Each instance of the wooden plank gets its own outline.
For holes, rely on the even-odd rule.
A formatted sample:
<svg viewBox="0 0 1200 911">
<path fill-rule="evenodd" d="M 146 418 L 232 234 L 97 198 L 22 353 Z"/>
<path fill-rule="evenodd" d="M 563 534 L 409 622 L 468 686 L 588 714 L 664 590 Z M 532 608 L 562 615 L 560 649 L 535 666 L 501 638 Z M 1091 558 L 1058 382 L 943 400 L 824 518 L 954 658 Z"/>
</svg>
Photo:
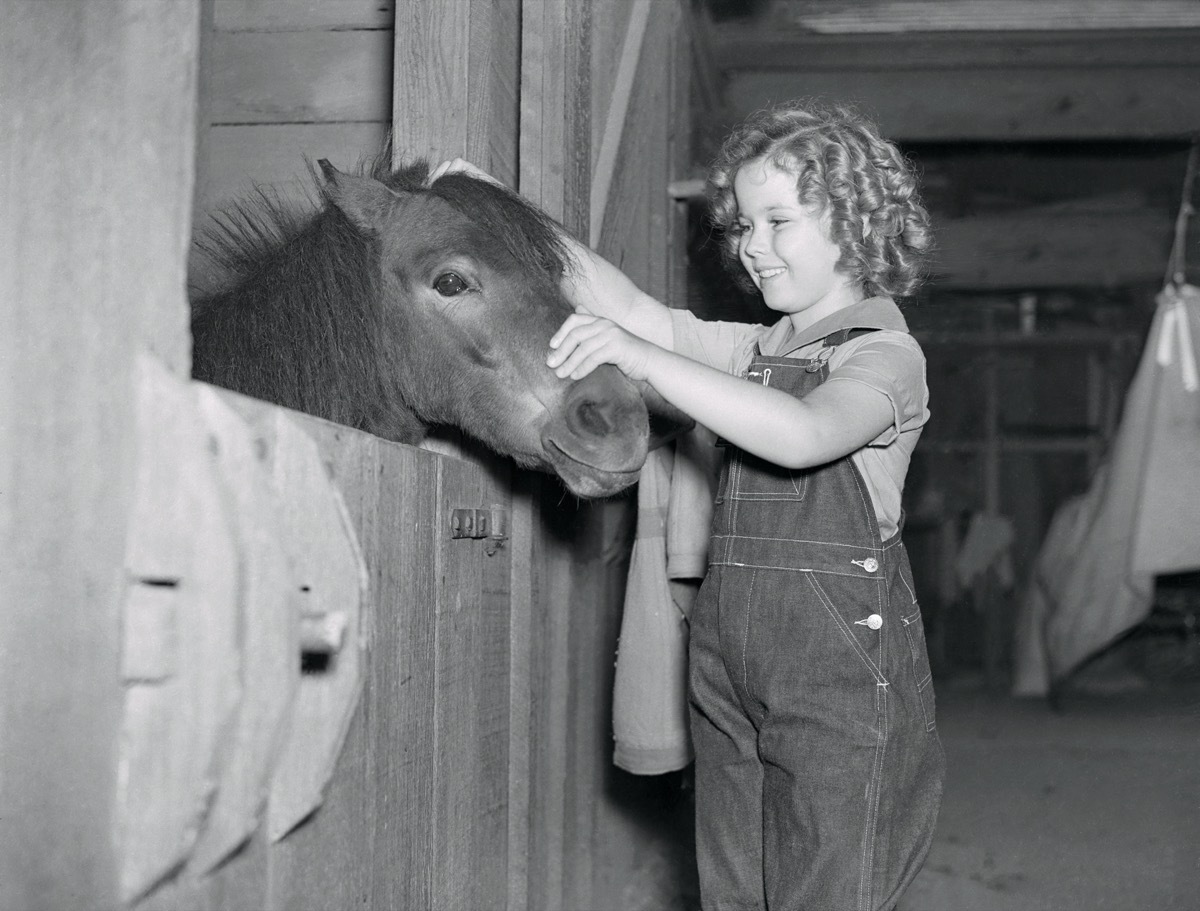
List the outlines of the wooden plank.
<svg viewBox="0 0 1200 911">
<path fill-rule="evenodd" d="M 0 498 L 0 718 L 0 907 L 62 909 L 116 907 L 119 857 L 114 835 L 121 688 L 118 676 L 122 553 L 134 473 L 133 357 L 138 348 L 152 349 L 178 376 L 188 371 L 187 307 L 183 290 L 193 155 L 197 9 L 192 2 L 66 4 L 31 1 L 0 3 L 0 160 L 4 162 L 4 203 L 0 215 L 0 412 L 0 474 L 5 492 Z"/>
<path fill-rule="evenodd" d="M 534 790 L 531 736 L 532 724 L 532 672 L 534 665 L 534 644 L 537 639 L 534 623 L 536 594 L 533 560 L 535 525 L 535 476 L 529 472 L 514 473 L 511 499 L 509 539 L 506 543 L 510 562 L 510 628 L 508 830 L 509 859 L 507 905 L 511 910 L 529 907 L 530 855 L 530 806 Z"/>
<path fill-rule="evenodd" d="M 480 540 L 450 538 L 452 509 L 485 506 L 488 491 L 482 473 L 471 463 L 451 458 L 440 459 L 438 513 L 432 528 L 436 550 L 436 606 L 435 737 L 430 745 L 434 754 L 433 854 L 429 861 L 433 883 L 433 908 L 490 908 L 506 890 L 507 874 L 508 720 L 509 621 L 506 602 L 498 606 L 484 597 L 483 569 L 484 545 Z"/>
<path fill-rule="evenodd" d="M 1018 213 L 951 220 L 936 225 L 937 248 L 933 283 L 936 288 L 1013 289 L 1072 286 L 1110 286 L 1161 281 L 1171 238 L 1170 219 L 1159 213 L 1062 212 Z"/>
<path fill-rule="evenodd" d="M 591 183 L 591 149 L 584 149 L 591 132 L 590 85 L 591 37 L 590 8 L 563 0 L 526 0 L 522 24 L 520 191 L 579 237 L 586 237 Z"/>
<path fill-rule="evenodd" d="M 960 32 L 1022 30 L 1066 31 L 1154 28 L 1200 27 L 1200 7 L 1189 0 L 1008 0 L 1000 4 L 987 0 L 869 0 L 787 0 L 775 6 L 772 22 L 777 26 L 798 28 L 817 33 L 846 34 L 943 31 Z"/>
<path fill-rule="evenodd" d="M 642 56 L 642 47 L 651 8 L 650 0 L 635 0 L 628 22 L 620 53 L 620 60 L 611 91 L 604 128 L 592 177 L 590 199 L 589 245 L 595 246 L 599 244 L 621 142 L 634 88 L 634 82 Z"/>
<path fill-rule="evenodd" d="M 394 0 L 214 0 L 216 29 L 227 32 L 244 31 L 279 31 L 391 29 L 394 18 Z"/>
<path fill-rule="evenodd" d="M 566 854 L 569 707 L 572 683 L 569 649 L 572 614 L 588 611 L 593 595 L 578 603 L 571 581 L 577 518 L 561 508 L 561 486 L 548 478 L 531 478 L 531 550 L 529 560 L 532 600 L 528 622 L 531 639 L 527 652 L 529 667 L 512 678 L 511 701 L 514 719 L 520 718 L 528 748 L 521 755 L 524 765 L 510 772 L 510 793 L 528 800 L 510 811 L 521 816 L 511 824 L 526 860 L 510 869 L 510 906 L 548 911 L 570 906 L 564 901 L 573 874 Z M 520 191 L 579 236 L 586 236 L 591 176 L 591 113 L 592 7 L 563 0 L 525 0 L 522 17 Z"/>
<path fill-rule="evenodd" d="M 197 194 L 197 221 L 202 224 L 206 215 L 254 192 L 257 187 L 265 187 L 285 200 L 304 202 L 313 199 L 313 182 L 306 163 L 326 158 L 341 169 L 351 170 L 383 149 L 388 130 L 386 122 L 369 123 L 233 125 L 213 126 L 209 132 L 205 159 L 198 163 L 200 187 Z"/>
<path fill-rule="evenodd" d="M 487 169 L 494 167 L 498 177 L 515 172 L 515 166 L 518 9 L 513 0 L 501 4 L 472 0 L 459 3 L 414 3 L 404 5 L 399 12 L 395 33 L 395 80 L 392 115 L 399 144 L 437 160 L 461 155 Z"/>
<path fill-rule="evenodd" d="M 379 496 L 375 482 L 377 441 L 363 434 L 288 412 L 315 441 L 341 492 L 368 565 L 369 595 L 362 620 L 368 638 L 363 658 L 363 692 L 351 718 L 328 790 L 317 812 L 285 838 L 267 847 L 267 911 L 283 909 L 323 909 L 366 905 L 378 818 L 377 808 L 381 800 L 374 787 L 371 772 L 370 722 L 374 695 L 372 691 L 376 644 L 374 623 L 379 614 L 375 585 L 380 550 L 371 498 Z M 276 409 L 256 403 L 266 413 Z"/>
<path fill-rule="evenodd" d="M 391 85 L 392 33 L 380 31 L 214 32 L 212 46 L 212 123 L 261 123 L 387 122 L 391 116 Z"/>
<path fill-rule="evenodd" d="M 1144 67 L 1134 69 L 1028 68 L 1000 72 L 984 69 L 911 70 L 899 73 L 890 68 L 855 71 L 745 71 L 732 74 L 726 91 L 731 115 L 739 119 L 760 108 L 801 96 L 854 103 L 875 118 L 883 134 L 900 141 L 929 141 L 1140 138 L 1184 137 L 1200 128 L 1200 67 Z"/>
<path fill-rule="evenodd" d="M 431 859 L 434 855 L 432 824 L 437 759 L 432 748 L 436 738 L 436 534 L 438 457 L 415 448 L 379 442 L 372 485 L 362 484 L 359 511 L 376 517 L 372 583 L 377 589 L 365 719 L 370 719 L 366 742 L 374 844 L 367 863 L 371 898 L 367 906 L 383 908 L 432 908 L 434 904 Z"/>
<path fill-rule="evenodd" d="M 1200 30 L 1193 29 L 1105 32 L 974 32 L 969 35 L 947 33 L 819 35 L 753 23 L 730 22 L 698 29 L 704 37 L 712 71 L 780 69 L 790 71 L 874 69 L 885 58 L 893 71 L 972 68 L 1007 69 L 1034 67 L 1085 67 L 1194 66 L 1200 63 Z"/>
</svg>

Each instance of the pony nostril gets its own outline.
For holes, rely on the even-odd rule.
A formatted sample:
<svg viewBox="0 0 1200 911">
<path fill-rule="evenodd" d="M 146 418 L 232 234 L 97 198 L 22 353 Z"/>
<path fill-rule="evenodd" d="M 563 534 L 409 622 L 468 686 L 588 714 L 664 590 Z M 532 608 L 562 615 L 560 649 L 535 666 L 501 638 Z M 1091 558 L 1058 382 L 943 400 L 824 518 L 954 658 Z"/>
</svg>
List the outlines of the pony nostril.
<svg viewBox="0 0 1200 911">
<path fill-rule="evenodd" d="M 578 425 L 577 429 L 589 435 L 602 436 L 612 432 L 613 426 L 607 411 L 609 410 L 606 404 L 593 401 L 582 401 L 577 406 L 574 413 L 575 418 Z"/>
</svg>

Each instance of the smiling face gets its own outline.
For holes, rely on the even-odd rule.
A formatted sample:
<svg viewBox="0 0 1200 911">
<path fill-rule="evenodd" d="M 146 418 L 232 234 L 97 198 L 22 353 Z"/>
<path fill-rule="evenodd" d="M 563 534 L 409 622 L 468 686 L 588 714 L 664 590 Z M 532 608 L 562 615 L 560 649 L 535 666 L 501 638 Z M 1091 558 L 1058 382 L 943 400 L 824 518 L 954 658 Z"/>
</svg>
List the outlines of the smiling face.
<svg viewBox="0 0 1200 911">
<path fill-rule="evenodd" d="M 743 166 L 736 174 L 733 185 L 738 207 L 738 250 L 741 263 L 761 293 L 767 306 L 788 316 L 798 332 L 842 308 L 864 299 L 861 288 L 836 269 L 841 250 L 830 238 L 827 217 L 800 202 L 795 176 L 760 158 Z"/>
</svg>

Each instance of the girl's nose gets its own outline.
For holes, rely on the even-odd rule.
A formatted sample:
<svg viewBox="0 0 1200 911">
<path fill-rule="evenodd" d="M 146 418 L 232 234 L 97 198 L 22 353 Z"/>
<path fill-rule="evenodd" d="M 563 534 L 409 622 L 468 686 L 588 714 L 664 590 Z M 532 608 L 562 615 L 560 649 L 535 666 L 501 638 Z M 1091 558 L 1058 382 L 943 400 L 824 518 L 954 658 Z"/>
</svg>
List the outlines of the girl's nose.
<svg viewBox="0 0 1200 911">
<path fill-rule="evenodd" d="M 744 235 L 744 244 L 743 248 L 745 255 L 752 257 L 760 255 L 765 251 L 764 239 L 762 234 L 753 230 L 748 228 Z"/>
</svg>

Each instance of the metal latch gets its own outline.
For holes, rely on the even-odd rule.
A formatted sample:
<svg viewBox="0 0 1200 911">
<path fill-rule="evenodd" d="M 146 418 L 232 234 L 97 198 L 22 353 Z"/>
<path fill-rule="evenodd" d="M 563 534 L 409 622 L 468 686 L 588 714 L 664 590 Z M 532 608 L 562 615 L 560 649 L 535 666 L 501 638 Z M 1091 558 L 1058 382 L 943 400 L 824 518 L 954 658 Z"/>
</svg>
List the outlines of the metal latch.
<svg viewBox="0 0 1200 911">
<path fill-rule="evenodd" d="M 454 509 L 451 514 L 451 539 L 486 539 L 487 543 L 485 548 L 487 555 L 491 556 L 507 537 L 508 517 L 506 508 L 499 506 L 492 506 L 491 508 L 461 509 Z"/>
</svg>

